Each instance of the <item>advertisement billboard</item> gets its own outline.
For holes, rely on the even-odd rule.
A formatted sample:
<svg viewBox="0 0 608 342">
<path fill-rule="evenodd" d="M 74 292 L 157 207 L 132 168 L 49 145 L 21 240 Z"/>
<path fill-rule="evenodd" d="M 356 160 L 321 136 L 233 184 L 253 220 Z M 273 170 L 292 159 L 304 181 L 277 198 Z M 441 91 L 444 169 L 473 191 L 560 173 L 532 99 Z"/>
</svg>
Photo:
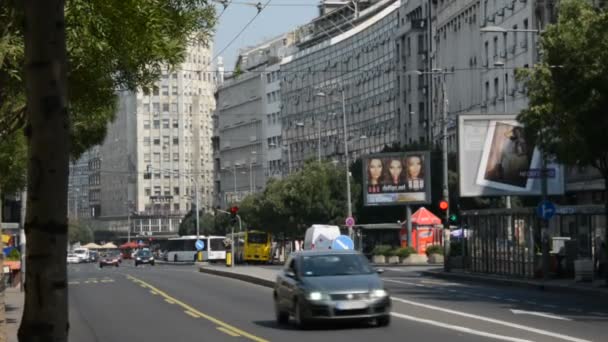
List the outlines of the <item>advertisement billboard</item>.
<svg viewBox="0 0 608 342">
<path fill-rule="evenodd" d="M 459 168 L 460 196 L 465 197 L 487 196 L 530 195 L 541 195 L 542 160 L 539 149 L 526 141 L 523 130 L 523 126 L 516 121 L 515 115 L 461 115 L 458 120 L 459 154 Z M 548 194 L 555 195 L 564 194 L 564 167 L 548 160 L 545 173 L 547 178 Z"/>
<path fill-rule="evenodd" d="M 364 156 L 363 161 L 363 177 L 364 183 L 363 187 L 364 205 L 369 206 L 401 205 L 414 204 L 426 204 L 430 202 L 431 173 L 430 164 L 430 154 L 426 151 L 413 152 L 385 153 Z"/>
</svg>

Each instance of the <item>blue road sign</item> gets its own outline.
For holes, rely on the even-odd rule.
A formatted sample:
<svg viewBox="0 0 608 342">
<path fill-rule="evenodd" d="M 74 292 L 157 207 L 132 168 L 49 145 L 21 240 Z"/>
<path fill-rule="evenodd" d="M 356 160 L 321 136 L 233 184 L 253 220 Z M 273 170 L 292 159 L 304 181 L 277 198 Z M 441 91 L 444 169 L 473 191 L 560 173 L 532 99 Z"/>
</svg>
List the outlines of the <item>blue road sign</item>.
<svg viewBox="0 0 608 342">
<path fill-rule="evenodd" d="M 205 246 L 204 241 L 203 241 L 199 239 L 195 242 L 195 246 L 198 251 L 203 250 Z"/>
<path fill-rule="evenodd" d="M 537 208 L 537 213 L 538 217 L 542 219 L 547 220 L 551 219 L 555 214 L 556 213 L 556 209 L 555 205 L 551 202 L 547 200 L 540 202 Z"/>
<path fill-rule="evenodd" d="M 349 237 L 344 235 L 341 235 L 334 239 L 332 243 L 331 248 L 335 250 L 350 250 L 354 249 L 354 244 L 353 240 Z"/>
</svg>

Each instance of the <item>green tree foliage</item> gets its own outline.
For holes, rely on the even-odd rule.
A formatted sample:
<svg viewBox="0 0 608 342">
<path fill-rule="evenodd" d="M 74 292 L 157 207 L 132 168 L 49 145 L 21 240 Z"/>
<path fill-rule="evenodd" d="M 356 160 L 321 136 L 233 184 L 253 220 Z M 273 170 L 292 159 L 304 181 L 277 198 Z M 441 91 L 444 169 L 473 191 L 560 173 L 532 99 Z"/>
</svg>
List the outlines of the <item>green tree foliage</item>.
<svg viewBox="0 0 608 342">
<path fill-rule="evenodd" d="M 68 241 L 70 244 L 78 242 L 85 244 L 93 241 L 93 233 L 90 227 L 83 222 L 78 221 L 76 222 L 70 222 L 68 226 Z"/>
<path fill-rule="evenodd" d="M 255 195 L 249 196 L 240 203 L 240 214 L 249 227 L 272 232 L 276 234 L 284 234 L 289 237 L 301 237 L 308 226 L 319 223 L 343 225 L 346 214 L 346 182 L 344 169 L 329 162 L 311 162 L 306 163 L 302 170 L 280 180 L 271 180 L 263 192 Z M 351 190 L 353 194 L 353 207 L 355 207 L 360 189 L 356 184 L 352 184 Z"/>
<path fill-rule="evenodd" d="M 215 11 L 213 5 L 209 5 L 207 0 L 150 0 L 146 1 L 132 0 L 119 1 L 93 0 L 67 0 L 66 5 L 66 33 L 69 64 L 68 81 L 70 111 L 72 122 L 71 154 L 76 158 L 87 149 L 103 141 L 108 122 L 113 120 L 118 92 L 149 86 L 160 77 L 162 69 L 178 65 L 185 59 L 185 48 L 188 42 L 193 43 L 207 44 L 215 24 Z M 0 138 L 9 139 L 13 144 L 25 142 L 5 134 L 22 128 L 24 123 L 25 91 L 23 74 L 24 52 L 23 34 L 21 24 L 23 18 L 15 0 L 0 2 Z"/>
</svg>

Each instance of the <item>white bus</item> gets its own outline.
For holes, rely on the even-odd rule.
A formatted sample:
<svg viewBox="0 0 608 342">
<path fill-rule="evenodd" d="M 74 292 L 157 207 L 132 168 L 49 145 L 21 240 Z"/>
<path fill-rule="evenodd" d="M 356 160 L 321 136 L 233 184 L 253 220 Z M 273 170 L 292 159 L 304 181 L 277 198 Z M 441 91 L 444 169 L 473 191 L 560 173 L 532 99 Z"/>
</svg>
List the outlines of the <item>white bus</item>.
<svg viewBox="0 0 608 342">
<path fill-rule="evenodd" d="M 195 236 L 183 236 L 181 237 L 169 239 L 166 247 L 167 251 L 165 258 L 166 260 L 171 262 L 190 261 L 196 261 L 197 250 L 195 244 L 197 237 Z M 202 255 L 203 261 L 207 261 L 211 262 L 222 261 L 226 260 L 226 248 L 224 242 L 227 238 L 223 236 L 201 236 L 198 238 L 204 242 L 204 247 L 202 250 Z"/>
</svg>

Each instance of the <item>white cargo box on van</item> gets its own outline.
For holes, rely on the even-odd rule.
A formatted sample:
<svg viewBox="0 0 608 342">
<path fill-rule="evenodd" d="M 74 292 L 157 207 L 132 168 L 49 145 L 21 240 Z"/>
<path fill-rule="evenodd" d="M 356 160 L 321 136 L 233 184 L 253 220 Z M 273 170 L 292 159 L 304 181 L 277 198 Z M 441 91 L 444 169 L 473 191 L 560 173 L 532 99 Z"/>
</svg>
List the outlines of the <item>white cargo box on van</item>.
<svg viewBox="0 0 608 342">
<path fill-rule="evenodd" d="M 340 229 L 338 226 L 330 225 L 319 225 L 315 224 L 308 228 L 305 235 L 304 246 L 304 250 L 319 249 L 330 249 L 334 239 L 341 235 Z"/>
</svg>

